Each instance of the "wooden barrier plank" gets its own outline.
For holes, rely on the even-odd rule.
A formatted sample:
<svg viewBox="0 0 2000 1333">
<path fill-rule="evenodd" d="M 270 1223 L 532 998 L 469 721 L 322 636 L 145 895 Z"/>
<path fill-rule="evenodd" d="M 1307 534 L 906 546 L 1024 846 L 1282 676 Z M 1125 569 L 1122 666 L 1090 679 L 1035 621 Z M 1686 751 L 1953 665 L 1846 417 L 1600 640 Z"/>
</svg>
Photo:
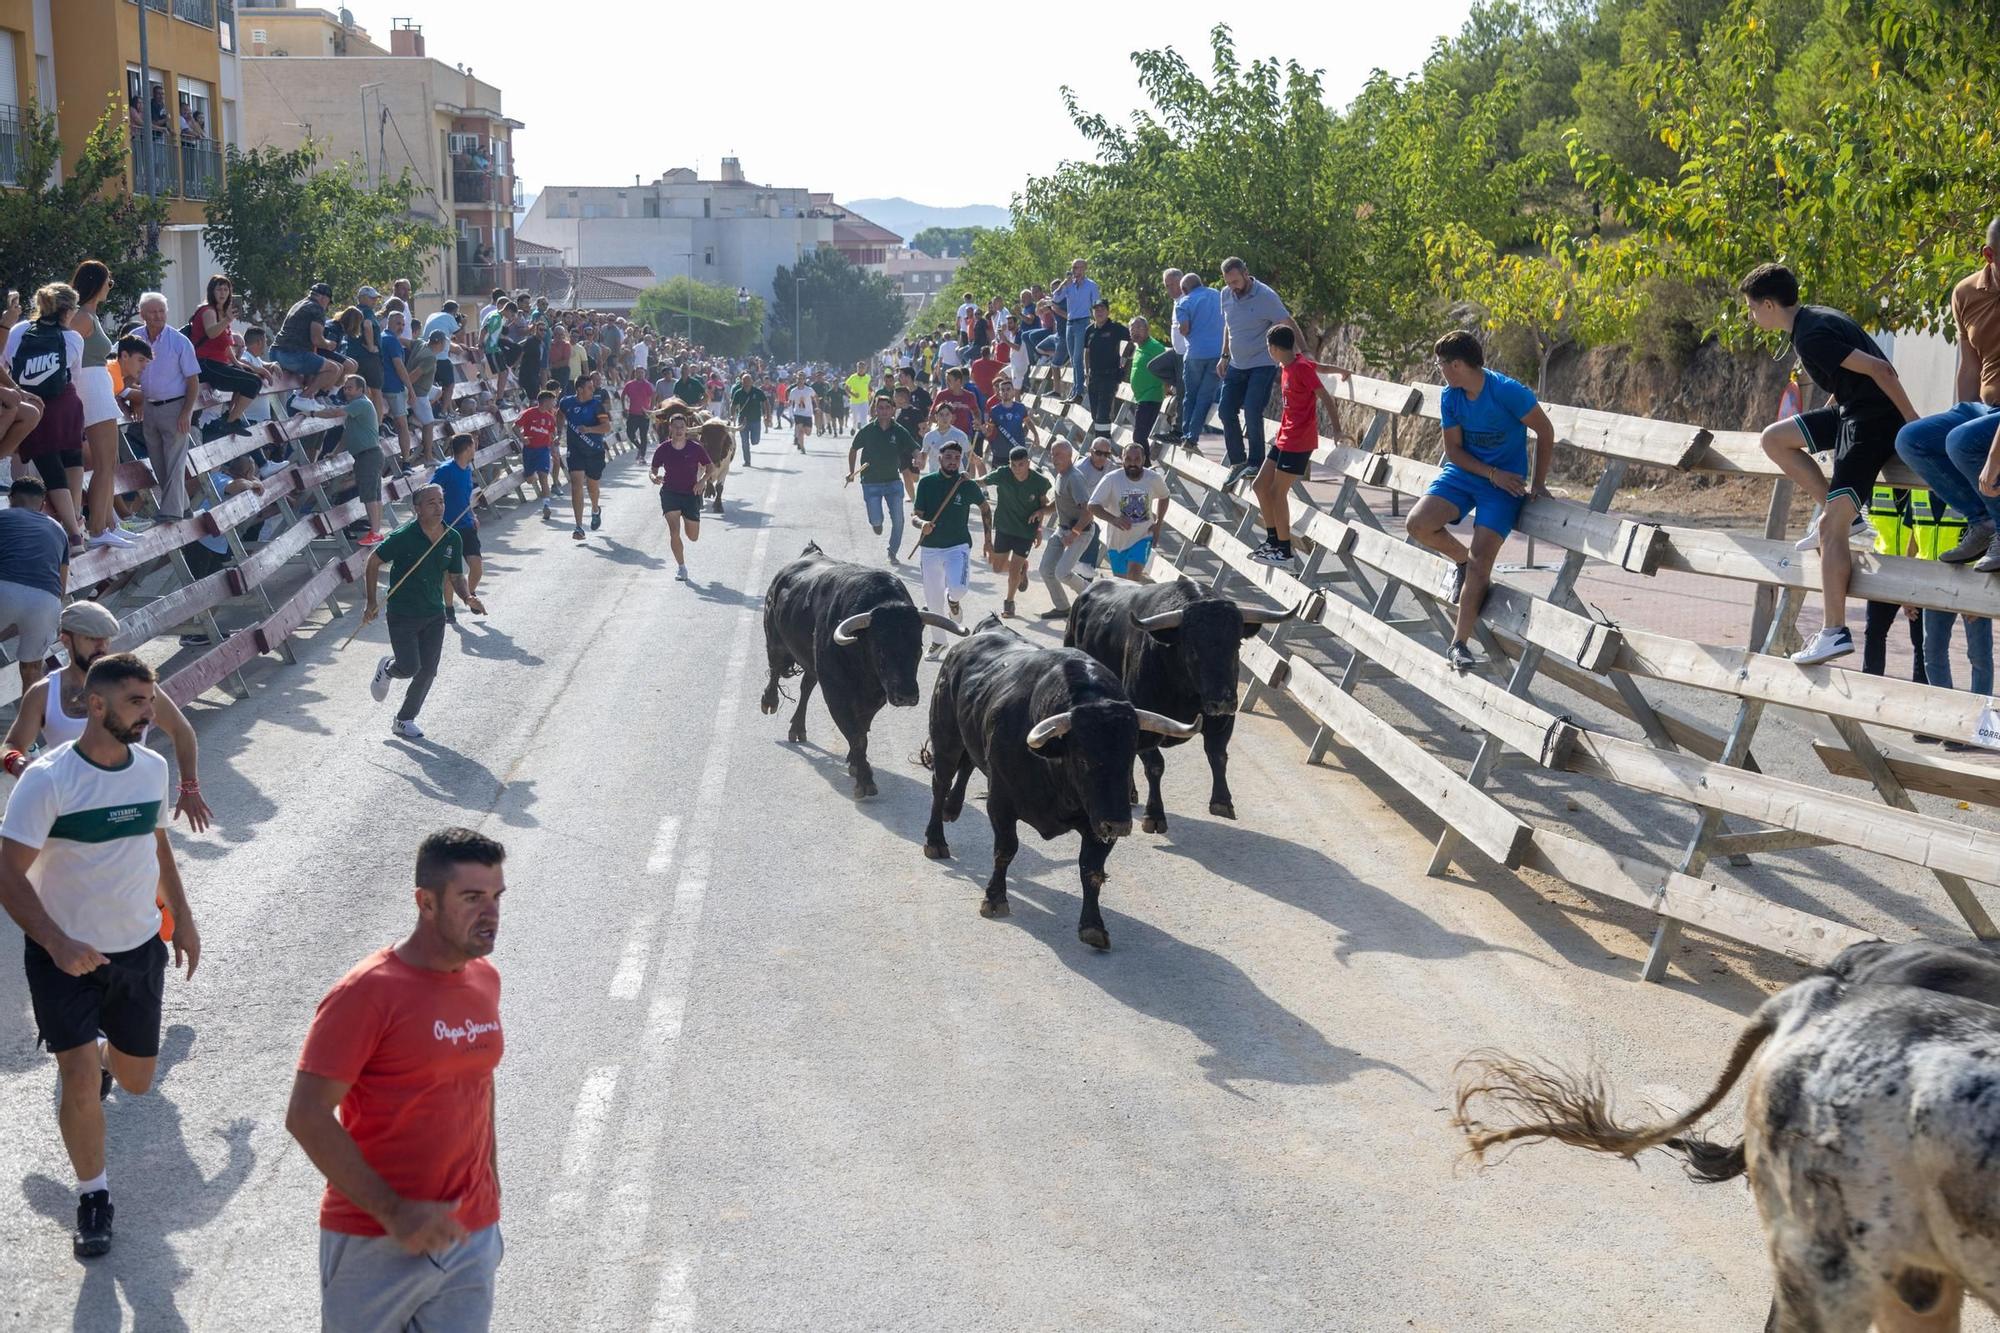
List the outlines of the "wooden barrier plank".
<svg viewBox="0 0 2000 1333">
<path fill-rule="evenodd" d="M 161 683 L 159 689 L 184 709 L 195 699 L 239 669 L 260 652 L 254 627 L 231 635 L 219 646 Z"/>
<path fill-rule="evenodd" d="M 1819 835 L 1844 845 L 1986 883 L 2000 877 L 2000 835 L 1884 805 L 1875 800 L 1830 791 L 1681 754 L 1662 751 L 1599 733 L 1582 733 L 1565 766 L 1574 771 L 1779 827 Z"/>
<path fill-rule="evenodd" d="M 317 534 L 310 521 L 301 521 L 292 525 L 226 573 L 231 575 L 232 595 L 242 595 L 259 586 L 280 568 L 307 547 Z"/>
<path fill-rule="evenodd" d="M 1819 556 L 1814 552 L 1795 551 L 1790 542 L 1712 530 L 1667 526 L 1660 529 L 1667 540 L 1659 567 L 1768 586 L 1818 591 L 1820 586 Z M 1987 618 L 2000 616 L 2000 581 L 1965 566 L 1947 565 L 1937 561 L 1885 556 L 1858 549 L 1853 551 L 1849 598 L 1956 611 Z"/>
<path fill-rule="evenodd" d="M 1905 788 L 1949 799 L 2000 808 L 2000 768 L 1990 763 L 1960 761 L 1949 755 L 1925 756 L 1918 760 L 1901 751 L 1885 750 L 1885 758 L 1891 771 Z M 1856 756 L 1845 745 L 1815 741 L 1814 752 L 1831 774 L 1868 781 L 1869 775 Z"/>
<path fill-rule="evenodd" d="M 1472 787 L 1459 775 L 1341 689 L 1309 663 L 1291 657 L 1288 691 L 1310 714 L 1433 811 L 1491 859 L 1511 869 L 1520 866 L 1534 831 L 1490 796 Z"/>
<path fill-rule="evenodd" d="M 325 602 L 328 596 L 341 580 L 337 562 L 329 562 L 273 611 L 269 617 L 251 630 L 261 654 L 276 651 L 286 638 L 302 624 L 312 611 Z"/>
<path fill-rule="evenodd" d="M 1706 449 L 1712 433 L 1696 426 L 1549 403 L 1542 405 L 1556 429 L 1556 442 L 1589 453 L 1684 471 Z"/>
<path fill-rule="evenodd" d="M 106 581 L 115 576 L 166 556 L 203 535 L 199 518 L 191 517 L 153 526 L 144 532 L 132 534 L 130 547 L 95 547 L 74 558 L 70 564 L 69 587 L 75 591 Z"/>
<path fill-rule="evenodd" d="M 1257 584 L 1282 607 L 1304 610 L 1313 597 L 1313 590 L 1296 577 L 1283 569 L 1250 559 L 1252 546 L 1211 524 L 1205 547 L 1241 576 Z"/>
<path fill-rule="evenodd" d="M 1290 661 L 1260 637 L 1253 636 L 1241 642 L 1239 657 L 1240 662 L 1262 684 L 1276 688 L 1283 687 L 1290 674 Z"/>
<path fill-rule="evenodd" d="M 193 516 L 201 526 L 204 537 L 219 537 L 248 520 L 263 509 L 295 494 L 299 489 L 299 473 L 297 468 L 288 468 L 264 479 L 262 492 L 247 490 L 228 496 Z"/>
<path fill-rule="evenodd" d="M 1552 498 L 1530 501 L 1521 509 L 1516 531 L 1568 550 L 1580 552 L 1636 573 L 1651 575 L 1661 565 L 1666 544 L 1662 529 L 1570 501 Z M 1407 458 L 1382 455 L 1381 484 L 1412 498 L 1423 495 L 1440 470 Z"/>
<path fill-rule="evenodd" d="M 223 568 L 152 600 L 122 618 L 120 632 L 111 642 L 111 651 L 132 651 L 148 640 L 190 620 L 202 612 L 211 610 L 232 596 L 231 581 L 233 570 Z"/>
</svg>

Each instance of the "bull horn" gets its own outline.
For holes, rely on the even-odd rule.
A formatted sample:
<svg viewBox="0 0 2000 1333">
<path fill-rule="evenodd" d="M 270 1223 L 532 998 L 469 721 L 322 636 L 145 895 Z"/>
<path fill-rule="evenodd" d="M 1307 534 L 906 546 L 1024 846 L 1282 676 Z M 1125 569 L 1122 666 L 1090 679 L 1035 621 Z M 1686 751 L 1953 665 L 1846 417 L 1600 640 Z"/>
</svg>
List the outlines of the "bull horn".
<svg viewBox="0 0 2000 1333">
<path fill-rule="evenodd" d="M 1149 631 L 1175 628 L 1181 625 L 1185 609 L 1179 607 L 1148 616 L 1141 616 L 1134 612 L 1130 617 L 1132 622 L 1136 627 Z"/>
<path fill-rule="evenodd" d="M 833 632 L 833 640 L 837 645 L 848 646 L 855 642 L 859 634 L 869 628 L 872 618 L 872 612 L 865 612 L 849 616 L 837 624 Z"/>
<path fill-rule="evenodd" d="M 1266 625 L 1288 621 L 1298 617 L 1301 608 L 1290 608 L 1278 611 L 1261 608 L 1243 607 L 1239 605 L 1243 623 L 1255 625 Z"/>
<path fill-rule="evenodd" d="M 1038 749 L 1049 739 L 1066 735 L 1071 725 L 1071 712 L 1065 711 L 1044 719 L 1036 724 L 1027 735 L 1026 743 L 1030 749 Z"/>
<path fill-rule="evenodd" d="M 921 622 L 932 627 L 962 636 L 969 635 L 970 631 L 946 616 L 929 610 L 921 610 L 919 614 Z"/>
<path fill-rule="evenodd" d="M 1199 721 L 1183 724 L 1161 714 L 1141 709 L 1134 709 L 1141 730 L 1172 738 L 1184 739 L 1193 736 L 1199 728 Z"/>
</svg>

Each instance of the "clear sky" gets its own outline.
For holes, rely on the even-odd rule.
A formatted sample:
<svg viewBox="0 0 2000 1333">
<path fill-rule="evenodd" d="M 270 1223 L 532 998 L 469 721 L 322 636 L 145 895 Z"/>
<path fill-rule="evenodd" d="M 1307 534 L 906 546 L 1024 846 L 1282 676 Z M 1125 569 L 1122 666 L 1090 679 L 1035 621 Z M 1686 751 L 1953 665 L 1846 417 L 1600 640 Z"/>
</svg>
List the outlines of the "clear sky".
<svg viewBox="0 0 2000 1333">
<path fill-rule="evenodd" d="M 1219 20 L 1233 27 L 1239 59 L 1274 56 L 1322 70 L 1330 101 L 1344 105 L 1377 67 L 1401 74 L 1416 70 L 1438 38 L 1457 33 L 1471 0 L 1409 0 L 1232 6 L 1187 0 L 1131 4 L 1038 0 L 1019 5 L 938 4 L 865 8 L 784 0 L 706 5 L 687 10 L 641 0 L 348 0 L 355 19 L 386 49 L 391 16 L 410 16 L 424 28 L 428 53 L 500 86 L 508 114 L 527 125 L 516 137 L 516 157 L 525 185 L 621 183 L 685 165 L 711 175 L 720 156 L 735 153 L 753 181 L 829 191 L 841 199 L 900 195 L 929 205 L 1005 204 L 1022 181 L 1086 150 L 1064 111 L 1059 88 L 1071 85 L 1084 108 L 1121 120 L 1142 98 L 1129 57 L 1133 50 L 1172 46 L 1205 71 L 1210 27 Z"/>
</svg>

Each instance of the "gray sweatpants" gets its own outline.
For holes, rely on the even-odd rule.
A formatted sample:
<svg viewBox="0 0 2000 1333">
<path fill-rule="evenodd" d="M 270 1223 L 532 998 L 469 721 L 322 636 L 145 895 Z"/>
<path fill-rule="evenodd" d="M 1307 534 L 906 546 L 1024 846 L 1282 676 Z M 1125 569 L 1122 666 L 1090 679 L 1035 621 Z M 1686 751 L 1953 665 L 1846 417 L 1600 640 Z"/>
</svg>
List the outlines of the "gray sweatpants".
<svg viewBox="0 0 2000 1333">
<path fill-rule="evenodd" d="M 1064 582 L 1074 576 L 1079 561 L 1095 565 L 1099 539 L 1094 531 L 1066 547 L 1059 532 L 1044 540 L 1038 572 L 1048 589 L 1055 609 L 1063 609 L 1069 605 L 1069 594 Z"/>
<path fill-rule="evenodd" d="M 478 1231 L 442 1253 L 410 1255 L 392 1237 L 363 1237 L 321 1230 L 320 1246 L 322 1301 L 322 1333 L 485 1333 L 492 1320 L 495 1276 L 505 1248 L 498 1223 Z"/>
</svg>

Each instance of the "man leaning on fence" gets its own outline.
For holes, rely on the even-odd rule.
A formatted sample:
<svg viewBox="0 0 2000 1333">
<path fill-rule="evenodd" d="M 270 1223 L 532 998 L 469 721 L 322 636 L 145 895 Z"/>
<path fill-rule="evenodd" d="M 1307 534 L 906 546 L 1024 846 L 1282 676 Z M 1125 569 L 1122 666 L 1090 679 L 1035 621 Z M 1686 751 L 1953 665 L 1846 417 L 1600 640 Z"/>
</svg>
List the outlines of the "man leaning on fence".
<svg viewBox="0 0 2000 1333">
<path fill-rule="evenodd" d="M 200 367 L 193 344 L 180 330 L 169 325 L 167 298 L 159 292 L 146 292 L 138 301 L 143 336 L 153 353 L 141 377 L 141 427 L 146 449 L 159 489 L 157 521 L 164 523 L 187 517 L 188 512 L 186 461 L 191 447 L 189 438 L 199 390 Z"/>
</svg>

